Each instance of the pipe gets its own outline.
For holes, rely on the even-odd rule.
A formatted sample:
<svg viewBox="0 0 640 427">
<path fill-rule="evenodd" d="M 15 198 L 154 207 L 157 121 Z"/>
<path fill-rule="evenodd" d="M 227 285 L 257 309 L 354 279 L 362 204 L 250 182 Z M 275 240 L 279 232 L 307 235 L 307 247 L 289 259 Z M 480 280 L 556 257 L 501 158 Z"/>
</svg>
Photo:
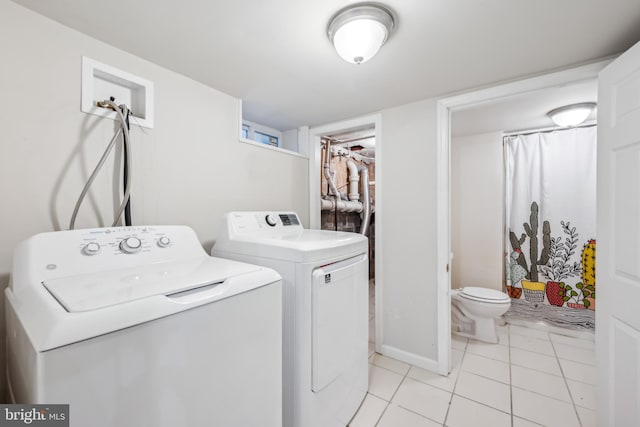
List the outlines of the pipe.
<svg viewBox="0 0 640 427">
<path fill-rule="evenodd" d="M 340 212 L 354 212 L 358 213 L 362 212 L 363 208 L 362 203 L 358 201 L 349 201 L 329 199 L 321 199 L 321 210 L 326 211 L 332 211 L 336 209 Z M 337 207 L 335 206 L 337 202 Z"/>
<path fill-rule="evenodd" d="M 349 184 L 348 198 L 350 201 L 359 200 L 358 185 L 360 178 L 358 174 L 358 168 L 356 164 L 351 159 L 347 159 L 347 167 L 349 171 L 349 178 L 348 176 Z"/>
<path fill-rule="evenodd" d="M 331 162 L 331 143 L 327 140 L 325 147 L 326 152 L 325 159 L 325 163 L 323 169 L 324 175 L 329 185 L 330 189 L 330 193 L 334 193 L 333 194 L 336 198 L 340 198 L 338 190 L 331 174 L 330 166 Z"/>
<path fill-rule="evenodd" d="M 369 183 L 368 168 L 365 164 L 360 170 L 362 186 L 362 203 L 363 207 L 362 216 L 362 220 L 360 230 L 360 234 L 368 236 L 369 232 L 370 221 L 371 215 L 371 206 L 369 192 Z"/>
</svg>

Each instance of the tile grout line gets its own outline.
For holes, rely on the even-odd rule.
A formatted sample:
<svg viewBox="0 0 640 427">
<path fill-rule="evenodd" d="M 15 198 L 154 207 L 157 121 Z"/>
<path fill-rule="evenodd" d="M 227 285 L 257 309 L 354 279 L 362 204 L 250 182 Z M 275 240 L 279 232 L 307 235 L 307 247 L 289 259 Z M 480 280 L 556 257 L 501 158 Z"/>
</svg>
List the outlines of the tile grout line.
<svg viewBox="0 0 640 427">
<path fill-rule="evenodd" d="M 595 351 L 594 349 L 588 348 L 584 346 L 579 345 L 575 345 L 568 342 L 557 342 L 553 340 L 551 340 L 551 342 L 573 348 L 573 349 L 586 350 L 591 350 Z M 583 340 L 591 343 L 593 342 L 589 340 L 588 340 Z M 594 345 L 596 344 L 594 343 L 593 343 Z"/>
<path fill-rule="evenodd" d="M 384 415 L 391 404 L 392 401 L 399 389 L 401 387 L 413 365 L 409 364 L 408 363 L 409 367 L 406 371 L 402 379 L 397 387 L 394 392 L 389 399 L 385 408 L 376 422 L 374 426 L 378 426 Z M 388 370 L 389 371 L 398 374 L 398 373 L 386 368 L 378 366 L 379 368 Z M 373 365 L 376 366 L 378 365 Z M 405 409 L 407 408 L 402 408 Z"/>
<path fill-rule="evenodd" d="M 492 377 L 487 376 L 474 372 L 468 371 L 464 371 L 467 373 L 474 376 L 478 377 L 494 382 L 505 385 L 510 385 L 510 379 L 509 382 L 504 382 L 496 379 Z M 502 362 L 504 363 L 508 365 L 508 369 L 510 373 L 510 364 L 506 362 Z M 469 399 L 472 400 L 474 399 Z"/>
<path fill-rule="evenodd" d="M 595 368 L 597 366 L 594 364 L 588 363 L 571 359 L 564 357 L 557 356 L 557 357 L 559 360 L 563 360 L 574 363 L 591 367 Z M 586 350 L 588 349 L 584 349 L 582 350 Z"/>
<path fill-rule="evenodd" d="M 550 333 L 546 332 L 551 344 L 554 356 L 547 354 L 511 346 L 511 332 L 508 324 L 507 329 L 506 339 L 507 337 L 508 362 L 510 402 L 510 414 L 511 426 L 513 427 L 515 422 L 515 418 L 521 419 L 515 416 L 514 411 L 513 392 L 514 388 L 520 389 L 548 398 L 554 398 L 545 394 L 519 387 L 514 386 L 512 380 L 512 349 L 549 357 L 554 357 L 560 369 L 560 372 L 570 397 L 570 402 L 565 402 L 572 405 L 580 426 L 582 427 L 583 423 L 577 410 L 578 406 L 575 402 L 574 397 L 569 387 L 568 380 L 560 363 L 560 359 L 565 360 L 559 357 L 556 347 L 556 343 L 550 338 Z M 505 363 L 504 360 L 496 359 L 483 354 L 477 354 L 470 350 L 469 345 L 471 341 L 467 338 L 462 349 L 452 347 L 452 350 L 460 351 L 462 355 L 460 362 L 458 374 L 451 391 L 447 390 L 408 376 L 409 373 L 414 365 L 408 364 L 408 368 L 402 376 L 400 383 L 388 400 L 372 394 L 372 396 L 379 398 L 387 403 L 374 425 L 378 426 L 398 392 L 400 388 L 407 378 L 440 390 L 450 393 L 450 397 L 442 426 L 445 426 L 450 414 L 451 405 L 457 386 L 464 363 L 468 354 L 489 360 Z M 438 421 L 398 404 L 394 404 L 399 408 L 425 419 L 438 423 Z M 462 396 L 461 397 L 475 403 L 499 412 L 505 413 L 504 411 L 487 404 Z M 464 371 L 476 376 L 507 385 L 499 380 L 469 371 Z M 371 363 L 373 366 L 395 374 L 400 375 L 399 373 L 391 369 Z M 592 366 L 590 364 L 570 359 L 566 359 L 567 361 L 587 366 Z M 587 385 L 592 385 L 592 384 L 577 380 L 571 380 Z M 540 372 L 549 373 L 548 372 L 526 367 L 528 369 Z M 564 344 L 579 349 L 586 349 L 583 347 Z M 524 419 L 537 425 L 541 425 L 530 420 Z M 532 337 L 536 339 L 547 341 L 539 337 Z M 524 335 L 514 333 L 522 338 Z"/>
<path fill-rule="evenodd" d="M 387 404 L 377 420 L 374 425 L 374 427 L 378 426 L 384 415 L 386 413 L 389 406 L 390 402 L 387 402 Z"/>
<path fill-rule="evenodd" d="M 564 371 L 560 362 L 560 359 L 557 353 L 554 343 L 552 342 L 553 349 L 556 356 L 556 360 L 561 372 L 562 376 L 564 382 L 570 397 L 574 410 L 576 416 L 580 427 L 583 427 L 583 424 L 577 409 L 574 399 L 573 394 L 568 384 Z"/>
<path fill-rule="evenodd" d="M 555 355 L 555 353 L 552 355 L 548 353 L 543 353 L 539 351 L 528 349 L 527 349 L 520 347 L 513 345 L 515 346 L 509 346 L 515 349 L 528 352 L 538 354 L 536 355 L 541 355 L 545 356 L 554 357 Z"/>
<path fill-rule="evenodd" d="M 463 372 L 498 383 L 504 385 L 510 386 L 511 381 L 509 379 L 509 384 L 503 382 L 490 377 L 486 377 L 482 375 L 469 371 L 464 371 L 462 367 L 465 358 L 467 354 L 465 349 L 463 353 L 463 359 L 461 359 L 460 372 L 459 370 L 458 376 L 455 381 L 453 391 L 451 391 L 452 399 L 454 395 L 479 405 L 483 406 L 492 410 L 512 417 L 512 409 L 508 412 L 504 410 L 483 402 L 474 399 L 467 396 L 460 395 L 455 393 L 455 388 L 459 379 Z M 496 361 L 507 364 L 507 368 L 510 372 L 510 363 L 503 360 L 495 359 L 480 355 L 470 352 L 469 354 L 475 356 L 482 357 L 489 360 Z M 504 345 L 508 349 L 509 345 Z M 448 417 L 448 410 L 446 416 Z M 507 335 L 507 340 L 509 339 Z"/>
<path fill-rule="evenodd" d="M 442 425 L 445 426 L 447 422 L 453 398 L 455 394 L 455 390 L 461 374 L 462 370 L 463 363 L 466 356 L 469 342 L 469 338 L 466 338 L 466 342 L 462 356 L 460 360 L 460 365 L 458 373 L 451 392 L 449 402 Z"/>
<path fill-rule="evenodd" d="M 511 334 L 509 334 L 509 389 L 511 392 L 511 427 L 514 427 L 514 420 L 516 417 L 513 411 L 513 379 L 511 375 Z M 526 418 L 518 417 L 519 419 L 528 421 L 529 422 L 544 427 L 543 425 L 535 421 L 532 421 Z M 542 394 L 538 393 L 518 387 L 515 388 L 527 391 L 530 393 L 534 393 L 542 396 L 549 397 Z M 533 371 L 544 372 L 537 369 L 533 369 Z M 518 350 L 522 350 L 522 348 L 515 347 Z M 551 341 L 551 337 L 549 337 L 549 341 Z M 517 332 L 516 335 L 520 335 Z M 522 351 L 530 351 L 528 350 L 524 350 Z M 519 364 L 515 366 L 520 366 Z M 555 354 L 555 348 L 554 351 Z"/>
<path fill-rule="evenodd" d="M 367 394 L 371 394 L 371 395 L 379 398 L 387 402 L 387 403 L 381 414 L 379 416 L 374 425 L 374 427 L 376 427 L 386 412 L 389 405 L 390 401 L 386 401 L 387 400 L 373 394 L 369 393 L 369 390 L 367 390 Z M 373 342 L 374 346 L 374 349 L 373 354 L 371 354 L 369 358 L 375 357 L 375 354 L 377 354 L 375 350 L 375 341 Z M 371 365 L 376 366 L 378 365 L 374 365 L 370 363 Z M 380 367 L 380 368 L 385 369 L 385 368 Z"/>
<path fill-rule="evenodd" d="M 556 400 L 560 402 L 568 403 L 573 405 L 574 404 L 572 400 L 568 401 L 555 396 L 553 396 L 539 392 L 528 389 L 521 386 L 511 386 L 514 388 L 520 390 L 543 397 Z"/>
<path fill-rule="evenodd" d="M 545 394 L 514 386 L 512 379 L 512 349 L 555 358 L 557 364 L 570 397 L 570 401 L 566 402 L 572 405 L 580 426 L 583 426 L 574 398 L 568 384 L 568 380 L 560 363 L 560 358 L 558 355 L 555 342 L 551 339 L 545 341 L 550 342 L 554 355 L 547 354 L 511 346 L 511 333 L 507 324 L 507 338 L 509 383 L 510 401 L 510 414 L 511 426 L 513 427 L 515 422 L 516 417 L 514 411 L 513 392 L 514 388 L 521 389 L 548 398 L 552 397 Z M 452 350 L 461 351 L 462 355 L 460 362 L 458 374 L 451 391 L 440 388 L 413 378 L 411 379 L 443 391 L 449 392 L 450 396 L 444 420 L 441 425 L 445 427 L 450 414 L 451 406 L 452 402 L 463 367 L 465 361 L 468 354 L 490 360 L 505 363 L 504 360 L 497 359 L 481 354 L 473 353 L 469 348 L 470 339 L 466 339 L 463 349 L 452 347 Z M 397 394 L 399 389 L 406 380 L 413 365 L 409 364 L 409 367 L 403 375 L 402 379 L 389 400 L 381 399 L 387 402 L 376 422 L 374 426 L 378 426 L 384 416 L 388 411 L 390 405 Z M 420 417 L 437 423 L 437 421 L 402 405 L 396 404 L 397 407 Z M 461 396 L 468 400 L 496 411 L 506 413 L 499 409 L 481 402 Z M 472 372 L 468 372 L 471 374 L 507 385 L 496 379 Z M 397 374 L 399 373 L 391 369 L 371 363 L 372 365 L 390 372 Z M 587 366 L 593 366 L 583 362 L 567 359 L 568 361 Z M 530 369 L 535 371 L 548 373 L 548 372 L 528 367 Z M 579 380 L 573 380 L 588 385 L 593 385 Z M 583 347 L 577 346 L 570 346 L 579 349 L 583 349 Z M 527 420 L 537 425 L 542 425 L 529 420 Z M 538 336 L 534 338 L 544 340 Z"/>
<path fill-rule="evenodd" d="M 453 398 L 454 395 L 469 401 L 485 407 L 490 409 L 507 415 L 511 415 L 510 412 L 505 411 L 488 404 L 463 395 L 455 394 L 455 388 L 459 379 L 463 372 L 465 372 L 470 375 L 472 375 L 489 380 L 490 381 L 509 386 L 510 384 L 505 383 L 494 378 L 488 377 L 469 371 L 464 371 L 462 367 L 462 363 L 467 354 L 466 351 L 463 351 L 463 359 L 461 359 L 461 363 L 459 372 L 454 385 L 453 391 L 450 392 Z M 510 363 L 503 360 L 493 359 L 488 357 L 476 354 L 471 352 L 469 355 L 486 358 L 484 359 L 495 361 L 509 365 L 507 368 L 509 371 L 510 367 Z M 504 345 L 502 346 L 508 347 L 508 345 Z"/>
<path fill-rule="evenodd" d="M 444 423 L 440 423 L 437 421 L 424 415 L 417 412 L 409 408 L 407 408 L 401 405 L 396 405 L 397 407 L 407 411 L 420 417 L 421 418 L 434 422 L 443 426 L 444 426 Z"/>
<path fill-rule="evenodd" d="M 514 421 L 516 417 L 514 413 L 513 408 L 513 389 L 514 387 L 520 390 L 522 390 L 545 397 L 549 398 L 549 396 L 513 385 L 512 377 L 512 373 L 511 352 L 512 347 L 513 346 L 509 345 L 509 363 L 510 381 L 511 413 L 511 417 L 512 427 L 514 427 Z M 544 425 L 526 418 L 521 417 L 517 417 L 519 419 L 525 420 L 530 423 L 544 427 Z M 542 354 L 533 351 L 522 349 L 517 347 L 513 347 L 520 351 L 525 351 L 531 353 Z M 540 372 L 546 372 L 538 370 L 526 367 L 526 368 Z M 509 332 L 509 343 L 510 341 L 511 335 Z M 521 365 L 515 364 L 515 366 L 522 367 Z M 520 334 L 516 333 L 516 335 L 525 336 Z M 574 403 L 572 402 L 565 402 L 568 403 Z M 550 355 L 545 356 L 552 357 Z M 547 331 L 547 335 L 549 334 Z M 559 364 L 559 360 L 557 363 Z M 554 353 L 555 355 L 555 348 Z M 556 359 L 557 362 L 557 356 Z M 575 405 L 574 408 L 575 411 Z"/>
<path fill-rule="evenodd" d="M 515 366 L 542 373 L 552 375 L 549 371 L 545 370 L 537 369 L 529 366 L 525 366 L 517 363 L 511 363 Z M 556 356 L 555 359 L 558 363 L 559 365 L 559 360 Z M 554 358 L 554 356 L 552 356 L 546 355 L 549 357 Z M 515 348 L 518 350 L 520 349 Z M 587 384 L 589 383 L 584 383 Z"/>
</svg>

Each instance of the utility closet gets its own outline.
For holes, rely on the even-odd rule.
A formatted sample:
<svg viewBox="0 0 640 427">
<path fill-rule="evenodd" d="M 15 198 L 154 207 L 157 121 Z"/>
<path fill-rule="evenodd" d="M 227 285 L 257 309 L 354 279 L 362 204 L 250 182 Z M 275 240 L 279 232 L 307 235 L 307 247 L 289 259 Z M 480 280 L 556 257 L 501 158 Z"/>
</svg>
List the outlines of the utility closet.
<svg viewBox="0 0 640 427">
<path fill-rule="evenodd" d="M 338 135 L 326 136 L 322 138 L 321 159 L 321 229 L 359 233 L 368 236 L 369 240 L 370 278 L 374 278 L 375 218 L 375 140 L 372 129 L 365 129 Z"/>
</svg>

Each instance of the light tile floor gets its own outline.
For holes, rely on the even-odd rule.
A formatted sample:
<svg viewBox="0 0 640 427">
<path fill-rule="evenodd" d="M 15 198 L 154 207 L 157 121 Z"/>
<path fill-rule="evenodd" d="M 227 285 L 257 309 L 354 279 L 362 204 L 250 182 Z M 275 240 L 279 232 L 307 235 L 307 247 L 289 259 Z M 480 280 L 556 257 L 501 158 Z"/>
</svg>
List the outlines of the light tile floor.
<svg viewBox="0 0 640 427">
<path fill-rule="evenodd" d="M 500 344 L 487 344 L 456 336 L 452 337 L 452 372 L 447 378 L 375 353 L 371 342 L 369 364 L 369 392 L 359 410 L 350 423 L 350 427 L 397 427 L 432 426 L 465 427 L 513 427 L 546 426 L 550 427 L 595 426 L 595 349 L 593 340 L 574 338 L 516 325 L 499 326 Z"/>
</svg>

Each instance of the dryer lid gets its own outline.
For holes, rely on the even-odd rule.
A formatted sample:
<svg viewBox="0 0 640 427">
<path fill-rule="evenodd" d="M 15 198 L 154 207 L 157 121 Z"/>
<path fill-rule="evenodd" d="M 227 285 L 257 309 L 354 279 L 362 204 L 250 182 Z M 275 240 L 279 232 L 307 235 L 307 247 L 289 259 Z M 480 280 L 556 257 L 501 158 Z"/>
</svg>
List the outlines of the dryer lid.
<svg viewBox="0 0 640 427">
<path fill-rule="evenodd" d="M 461 294 L 463 297 L 467 297 L 471 299 L 488 301 L 497 302 L 503 302 L 511 300 L 505 293 L 495 290 L 486 288 L 478 287 L 465 287 L 461 289 Z"/>
<path fill-rule="evenodd" d="M 239 255 L 245 259 L 256 258 L 267 258 L 299 263 L 322 262 L 332 259 L 347 258 L 362 253 L 366 253 L 368 249 L 368 239 L 361 234 L 349 232 L 308 229 L 304 229 L 298 220 L 296 213 L 265 212 L 231 212 L 225 215 L 222 229 L 212 250 L 212 255 L 228 258 L 234 258 Z"/>
<path fill-rule="evenodd" d="M 278 259 L 291 262 L 314 262 L 337 257 L 350 257 L 360 253 L 367 253 L 368 241 L 366 237 L 357 233 L 322 230 L 300 230 L 279 234 L 269 234 L 239 235 L 219 238 L 212 250 L 212 255 L 226 257 L 230 254 L 239 254 L 252 257 Z"/>
</svg>

